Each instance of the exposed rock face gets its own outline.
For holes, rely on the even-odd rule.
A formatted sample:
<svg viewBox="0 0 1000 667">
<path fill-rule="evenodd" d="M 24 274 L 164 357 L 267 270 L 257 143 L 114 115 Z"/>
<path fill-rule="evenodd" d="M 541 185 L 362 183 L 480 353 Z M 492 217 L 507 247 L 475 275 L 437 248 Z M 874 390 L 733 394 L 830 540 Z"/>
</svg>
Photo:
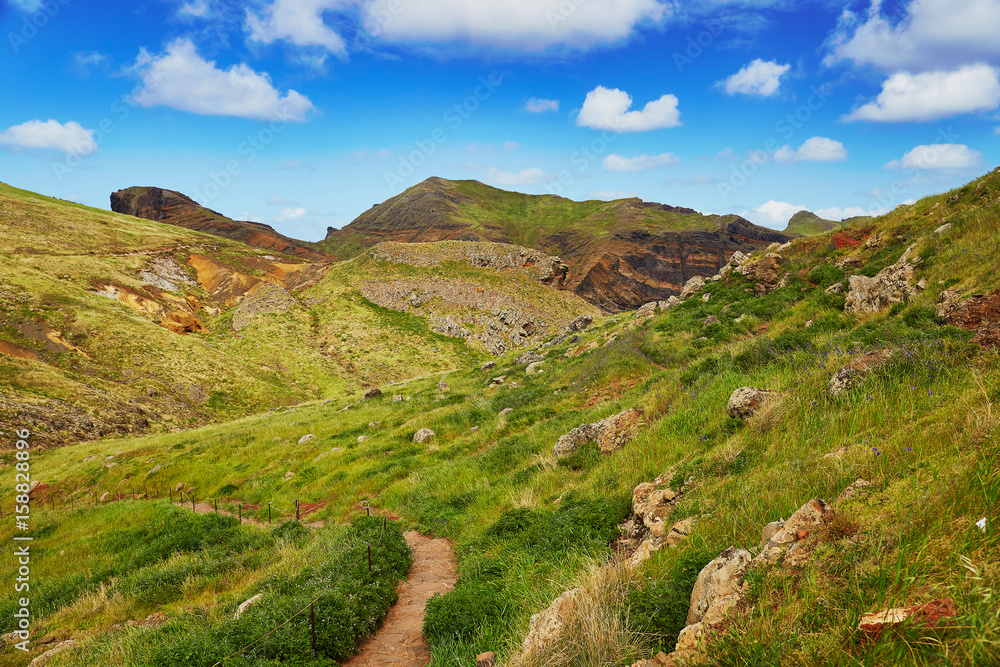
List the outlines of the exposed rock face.
<svg viewBox="0 0 1000 667">
<path fill-rule="evenodd" d="M 911 264 L 909 256 L 916 244 L 907 249 L 896 263 L 884 269 L 873 277 L 854 275 L 849 278 L 849 290 L 845 304 L 845 312 L 854 313 L 877 312 L 896 303 L 907 302 L 915 296 L 918 291 L 909 284 L 915 274 L 915 263 L 919 262 L 919 258 Z"/>
<path fill-rule="evenodd" d="M 140 271 L 139 278 L 145 282 L 161 289 L 169 291 L 177 291 L 180 284 L 191 286 L 197 285 L 184 270 L 169 257 L 156 257 L 151 260 L 148 268 Z"/>
<path fill-rule="evenodd" d="M 330 259 L 327 255 L 304 243 L 281 235 L 268 225 L 244 221 L 235 221 L 200 205 L 189 197 L 178 192 L 152 187 L 132 187 L 110 194 L 111 211 L 178 226 L 243 242 L 258 247 L 307 259 Z"/>
<path fill-rule="evenodd" d="M 865 354 L 850 362 L 833 374 L 828 383 L 827 391 L 832 396 L 837 396 L 849 390 L 861 382 L 875 369 L 893 357 L 890 350 L 877 350 Z"/>
<path fill-rule="evenodd" d="M 972 340 L 985 348 L 1000 348 L 1000 290 L 987 295 L 974 295 L 961 302 L 959 292 L 945 291 L 942 295 L 942 299 L 936 310 L 948 323 L 976 333 Z"/>
<path fill-rule="evenodd" d="M 540 251 L 504 243 L 468 241 L 446 241 L 437 243 L 409 243 L 387 242 L 376 246 L 368 253 L 373 259 L 424 267 L 438 266 L 447 261 L 455 261 L 477 267 L 499 270 L 517 270 L 544 284 L 561 288 L 570 268 L 558 257 L 549 255 Z"/>
<path fill-rule="evenodd" d="M 623 535 L 615 541 L 615 548 L 629 557 L 629 563 L 633 568 L 639 565 L 664 546 L 676 546 L 694 528 L 694 519 L 690 518 L 674 523 L 668 528 L 667 520 L 673 508 L 681 498 L 683 491 L 675 491 L 669 487 L 669 474 L 662 474 L 652 482 L 641 483 L 634 488 L 632 502 L 632 514 L 619 528 Z"/>
<path fill-rule="evenodd" d="M 742 387 L 737 389 L 733 392 L 728 400 L 726 409 L 729 416 L 735 419 L 746 419 L 759 409 L 762 404 L 768 400 L 775 397 L 779 392 L 772 390 L 752 388 L 753 387 Z"/>
<path fill-rule="evenodd" d="M 248 293 L 233 315 L 233 329 L 238 332 L 250 325 L 256 318 L 264 315 L 282 313 L 296 306 L 296 302 L 282 286 L 273 284 L 261 282 L 254 286 Z"/>
<path fill-rule="evenodd" d="M 586 208 L 579 222 L 565 227 L 539 229 L 532 216 L 550 203 L 567 201 L 550 195 L 536 196 L 505 192 L 477 183 L 458 183 L 433 177 L 371 209 L 340 230 L 330 230 L 326 242 L 333 250 L 358 244 L 366 248 L 389 240 L 410 243 L 450 240 L 492 241 L 532 246 L 560 256 L 569 269 L 562 284 L 604 311 L 617 312 L 634 309 L 645 303 L 678 295 L 691 276 L 713 277 L 736 250 L 746 253 L 774 242 L 787 242 L 791 236 L 754 225 L 739 216 L 704 216 L 693 210 L 630 199 L 610 202 L 598 213 Z M 506 212 L 492 208 L 498 198 L 524 202 L 512 220 Z M 464 213 L 467 209 L 496 215 L 496 223 L 488 219 L 474 225 Z M 697 220 L 684 231 L 670 231 L 670 216 Z M 594 227 L 605 230 L 601 235 L 588 230 Z"/>
<path fill-rule="evenodd" d="M 567 619 L 577 605 L 577 599 L 583 591 L 577 588 L 565 592 L 555 599 L 548 608 L 532 616 L 529 621 L 529 629 L 522 645 L 522 655 L 529 655 L 534 652 L 553 643 L 567 626 Z"/>
<path fill-rule="evenodd" d="M 705 279 L 700 276 L 695 276 L 686 282 L 679 296 L 682 301 L 685 300 L 705 286 Z"/>
<path fill-rule="evenodd" d="M 887 609 L 872 613 L 864 614 L 859 621 L 858 629 L 870 638 L 875 639 L 887 628 L 899 625 L 908 621 L 915 622 L 923 625 L 934 626 L 943 618 L 953 618 L 958 614 L 953 600 L 949 598 L 945 598 L 907 607 Z"/>
<path fill-rule="evenodd" d="M 528 350 L 518 356 L 515 360 L 515 365 L 528 364 L 544 361 L 545 356 L 533 350 Z"/>
<path fill-rule="evenodd" d="M 569 456 L 583 445 L 596 441 L 602 454 L 610 454 L 625 445 L 639 428 L 642 414 L 632 407 L 622 412 L 590 424 L 582 424 L 559 438 L 554 448 L 554 453 L 557 458 L 563 458 Z"/>
<path fill-rule="evenodd" d="M 434 307 L 448 314 L 431 314 L 429 318 L 432 331 L 446 335 L 480 342 L 490 353 L 500 355 L 510 350 L 542 342 L 545 336 L 567 323 L 507 293 L 484 289 L 478 285 L 459 280 L 413 279 L 390 281 L 364 282 L 359 287 L 362 295 L 377 305 L 387 308 L 419 315 L 423 315 L 427 307 Z"/>
<path fill-rule="evenodd" d="M 573 332 L 580 332 L 586 330 L 593 323 L 593 318 L 589 315 L 580 315 L 571 322 L 568 326 L 569 330 Z"/>
</svg>

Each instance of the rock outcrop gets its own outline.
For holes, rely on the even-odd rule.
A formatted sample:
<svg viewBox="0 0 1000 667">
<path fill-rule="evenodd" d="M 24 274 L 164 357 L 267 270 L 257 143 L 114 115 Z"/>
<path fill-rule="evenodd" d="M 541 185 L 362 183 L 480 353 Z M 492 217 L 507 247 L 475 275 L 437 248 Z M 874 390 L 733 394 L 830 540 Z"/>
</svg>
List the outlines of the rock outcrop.
<svg viewBox="0 0 1000 667">
<path fill-rule="evenodd" d="M 330 258 L 309 244 L 283 236 L 267 225 L 261 223 L 233 220 L 217 212 L 202 206 L 182 193 L 155 187 L 130 187 L 110 194 L 111 211 L 174 225 L 221 237 L 235 240 L 273 251 L 313 260 L 325 260 Z"/>
<path fill-rule="evenodd" d="M 873 277 L 854 275 L 848 279 L 849 288 L 845 304 L 845 312 L 856 313 L 877 312 L 894 304 L 907 302 L 916 295 L 917 289 L 909 284 L 916 272 L 915 264 L 919 263 L 919 257 L 911 262 L 910 255 L 916 244 L 912 244 L 903 254 L 896 263 L 882 270 Z"/>
<path fill-rule="evenodd" d="M 369 256 L 376 260 L 422 267 L 440 266 L 446 262 L 456 262 L 475 267 L 492 269 L 500 271 L 518 271 L 543 284 L 562 287 L 570 268 L 558 257 L 549 255 L 540 251 L 506 243 L 467 241 L 443 241 L 435 243 L 410 243 L 388 242 L 379 244 L 369 251 Z"/>
<path fill-rule="evenodd" d="M 853 360 L 834 373 L 828 382 L 827 391 L 832 396 L 838 396 L 850 390 L 862 381 L 877 368 L 892 358 L 892 352 L 888 350 L 876 350 L 867 353 Z"/>
<path fill-rule="evenodd" d="M 569 456 L 583 445 L 596 442 L 602 454 L 610 454 L 628 443 L 640 427 L 642 414 L 634 408 L 629 408 L 617 414 L 590 424 L 582 424 L 559 438 L 554 448 L 554 454 L 556 458 L 563 458 Z"/>
</svg>

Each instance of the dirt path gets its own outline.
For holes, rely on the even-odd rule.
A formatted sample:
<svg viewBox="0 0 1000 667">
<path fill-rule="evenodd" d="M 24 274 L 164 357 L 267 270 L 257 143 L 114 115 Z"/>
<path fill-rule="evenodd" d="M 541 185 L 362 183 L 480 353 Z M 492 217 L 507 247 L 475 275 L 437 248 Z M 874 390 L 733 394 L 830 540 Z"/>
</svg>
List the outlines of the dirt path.
<svg viewBox="0 0 1000 667">
<path fill-rule="evenodd" d="M 431 539 L 412 530 L 403 534 L 413 553 L 414 563 L 409 572 L 407 580 L 398 586 L 399 600 L 390 609 L 382 626 L 374 636 L 364 639 L 359 646 L 360 653 L 343 663 L 343 667 L 423 667 L 430 662 L 430 650 L 422 634 L 425 604 L 433 593 L 451 591 L 456 579 L 454 555 L 450 543 L 444 539 Z"/>
</svg>

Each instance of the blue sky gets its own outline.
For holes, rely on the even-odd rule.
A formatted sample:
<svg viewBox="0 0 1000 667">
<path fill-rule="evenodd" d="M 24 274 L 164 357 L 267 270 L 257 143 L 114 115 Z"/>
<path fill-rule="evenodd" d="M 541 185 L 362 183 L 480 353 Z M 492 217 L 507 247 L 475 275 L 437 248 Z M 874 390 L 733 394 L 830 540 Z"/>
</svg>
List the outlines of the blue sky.
<svg viewBox="0 0 1000 667">
<path fill-rule="evenodd" d="M 81 0 L 17 0 L 0 6 L 0 181 L 107 209 L 110 192 L 136 184 L 176 189 L 231 217 L 263 221 L 294 237 L 317 241 L 371 206 L 430 176 L 477 180 L 508 189 L 590 200 L 630 196 L 717 213 L 735 213 L 778 229 L 801 207 L 834 218 L 880 211 L 964 183 L 1000 162 L 1000 0 L 841 1 L 495 0 L 140 0 L 94 3 Z"/>
</svg>

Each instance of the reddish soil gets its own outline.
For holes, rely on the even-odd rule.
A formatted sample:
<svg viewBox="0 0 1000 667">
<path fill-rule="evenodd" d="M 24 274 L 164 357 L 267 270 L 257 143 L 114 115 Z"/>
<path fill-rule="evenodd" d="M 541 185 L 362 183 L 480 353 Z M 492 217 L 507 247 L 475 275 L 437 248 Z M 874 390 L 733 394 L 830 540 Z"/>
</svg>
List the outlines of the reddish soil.
<svg viewBox="0 0 1000 667">
<path fill-rule="evenodd" d="M 1000 347 L 1000 290 L 988 295 L 974 295 L 963 303 L 946 318 L 948 322 L 964 329 L 976 332 L 972 340 L 983 347 L 994 348 Z"/>
</svg>

